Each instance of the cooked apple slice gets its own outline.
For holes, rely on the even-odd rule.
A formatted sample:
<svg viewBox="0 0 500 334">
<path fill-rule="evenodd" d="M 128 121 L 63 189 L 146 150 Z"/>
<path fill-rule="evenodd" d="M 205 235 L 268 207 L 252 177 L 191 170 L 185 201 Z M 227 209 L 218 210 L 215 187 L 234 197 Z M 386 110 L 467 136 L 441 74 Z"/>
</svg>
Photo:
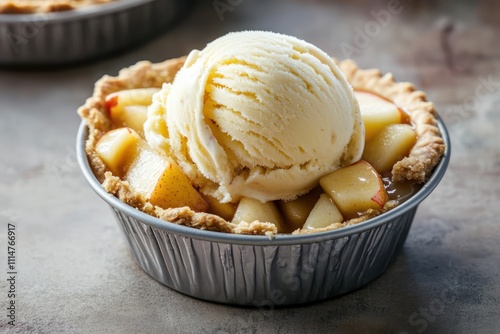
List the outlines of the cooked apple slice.
<svg viewBox="0 0 500 334">
<path fill-rule="evenodd" d="M 110 94 L 105 99 L 105 104 L 109 112 L 110 118 L 114 126 L 117 127 L 127 126 L 141 133 L 143 132 L 143 125 L 147 117 L 147 108 L 152 102 L 152 96 L 160 90 L 157 88 L 144 88 L 140 89 L 132 89 L 120 91 Z"/>
<path fill-rule="evenodd" d="M 324 176 L 320 180 L 320 184 L 326 194 L 330 196 L 338 208 L 345 219 L 351 219 L 356 217 L 370 209 L 374 209 L 381 210 L 388 199 L 388 195 L 384 187 L 383 181 L 375 169 L 366 161 L 360 160 L 358 162 L 330 173 Z"/>
<path fill-rule="evenodd" d="M 374 94 L 360 91 L 354 91 L 359 104 L 361 114 L 365 127 L 365 141 L 369 141 L 371 139 L 384 128 L 388 125 L 401 123 L 403 119 L 402 111 L 394 104 Z"/>
<path fill-rule="evenodd" d="M 138 89 L 133 89 L 118 91 L 108 95 L 105 99 L 105 104 L 109 111 L 110 110 L 116 107 L 131 106 L 148 106 L 151 104 L 153 95 L 161 89 L 157 88 L 140 88 Z"/>
<path fill-rule="evenodd" d="M 316 187 L 306 194 L 301 196 L 294 200 L 290 201 L 285 201 L 281 200 L 277 202 L 281 212 L 287 224 L 292 231 L 297 229 L 302 228 L 308 217 L 311 211 L 315 205 L 323 191 L 320 187 Z"/>
<path fill-rule="evenodd" d="M 157 154 L 147 147 L 144 142 L 135 159 L 126 172 L 125 178 L 130 184 L 133 189 L 141 193 L 153 204 L 165 208 L 172 208 L 188 206 L 193 210 L 199 212 L 208 210 L 207 203 L 192 185 L 189 179 L 183 172 L 178 165 Z"/>
<path fill-rule="evenodd" d="M 132 163 L 138 152 L 138 146 L 142 140 L 135 130 L 128 128 L 121 128 L 109 131 L 100 138 L 96 144 L 95 150 L 100 159 L 101 159 L 107 168 L 116 176 L 121 177 L 125 174 L 127 168 Z"/>
<path fill-rule="evenodd" d="M 416 133 L 410 125 L 404 124 L 393 124 L 386 127 L 373 138 L 373 139 L 366 143 L 362 158 L 369 163 L 380 173 L 392 170 L 393 165 L 404 157 L 408 155 L 410 151 L 415 144 L 417 139 Z"/>
<path fill-rule="evenodd" d="M 232 203 L 221 203 L 215 198 L 211 196 L 207 195 L 203 196 L 208 203 L 209 207 L 208 212 L 219 216 L 223 218 L 228 221 L 230 221 L 233 219 L 236 209 L 236 204 Z"/>
<path fill-rule="evenodd" d="M 143 131 L 144 124 L 147 118 L 147 106 L 118 106 L 110 109 L 110 118 L 115 128 L 116 127 L 128 127 L 133 129 L 142 135 Z"/>
<path fill-rule="evenodd" d="M 326 227 L 334 223 L 340 223 L 344 220 L 342 215 L 337 207 L 329 196 L 325 194 L 321 194 L 318 200 L 308 216 L 303 228 L 308 228 L 313 229 Z"/>
<path fill-rule="evenodd" d="M 257 220 L 261 222 L 267 222 L 275 224 L 277 228 L 279 233 L 287 232 L 287 230 L 279 211 L 275 203 L 271 201 L 263 203 L 258 200 L 246 197 L 243 197 L 240 201 L 238 205 L 232 221 L 233 223 L 238 224 L 244 221 L 245 222 L 249 223 L 253 222 Z"/>
</svg>

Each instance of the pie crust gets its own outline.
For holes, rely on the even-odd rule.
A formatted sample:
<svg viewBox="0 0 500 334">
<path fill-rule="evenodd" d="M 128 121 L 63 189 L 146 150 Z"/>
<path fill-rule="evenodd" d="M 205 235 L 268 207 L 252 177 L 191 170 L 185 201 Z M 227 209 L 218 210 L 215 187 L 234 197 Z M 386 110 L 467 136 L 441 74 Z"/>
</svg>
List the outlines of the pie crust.
<svg viewBox="0 0 500 334">
<path fill-rule="evenodd" d="M 445 145 L 437 124 L 438 122 L 437 115 L 433 103 L 426 101 L 426 96 L 424 92 L 415 90 L 411 83 L 401 82 L 396 82 L 392 74 L 388 73 L 384 75 L 377 69 L 362 70 L 351 60 L 346 60 L 338 63 L 342 71 L 355 90 L 361 90 L 374 93 L 390 101 L 407 113 L 415 128 L 418 138 L 408 157 L 404 158 L 395 164 L 392 171 L 393 181 L 409 181 L 415 183 L 425 183 L 445 151 Z"/>
<path fill-rule="evenodd" d="M 111 123 L 104 102 L 106 96 L 117 91 L 136 88 L 161 88 L 162 84 L 172 82 L 177 72 L 184 64 L 185 56 L 155 64 L 145 61 L 120 71 L 117 77 L 105 76 L 96 83 L 93 94 L 78 111 L 81 117 L 86 120 L 89 130 L 89 134 L 86 144 L 86 152 L 91 166 L 95 175 L 106 191 L 114 195 L 124 202 L 150 215 L 173 223 L 208 230 L 240 234 L 266 235 L 271 236 L 277 233 L 276 225 L 257 221 L 237 224 L 231 223 L 216 215 L 205 213 L 195 212 L 187 207 L 164 209 L 153 205 L 142 195 L 132 190 L 128 182 L 109 173 L 95 151 L 95 146 L 98 139 L 111 129 Z M 445 145 L 437 126 L 437 117 L 432 103 L 426 101 L 424 92 L 416 91 L 411 83 L 397 83 L 391 74 L 382 75 L 379 70 L 360 70 L 352 60 L 337 62 L 355 90 L 361 90 L 374 93 L 394 103 L 408 113 L 418 135 L 417 142 L 407 157 L 396 163 L 393 169 L 393 178 L 396 182 L 405 180 L 416 183 L 422 183 L 426 181 L 444 153 Z M 360 223 L 391 209 L 398 205 L 398 201 L 388 201 L 382 210 L 369 210 L 363 216 L 340 223 L 336 223 L 322 229 L 300 229 L 293 232 L 295 234 L 313 233 L 336 229 Z"/>
<path fill-rule="evenodd" d="M 86 6 L 108 3 L 114 0 L 0 0 L 0 14 L 19 14 L 42 13 L 57 12 L 73 10 Z"/>
</svg>

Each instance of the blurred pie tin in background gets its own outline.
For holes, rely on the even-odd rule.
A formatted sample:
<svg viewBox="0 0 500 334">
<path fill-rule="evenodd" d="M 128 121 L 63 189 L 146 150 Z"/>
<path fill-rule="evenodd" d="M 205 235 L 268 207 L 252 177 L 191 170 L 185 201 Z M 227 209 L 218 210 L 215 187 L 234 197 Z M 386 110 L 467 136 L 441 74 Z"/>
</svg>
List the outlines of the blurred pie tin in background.
<svg viewBox="0 0 500 334">
<path fill-rule="evenodd" d="M 439 127 L 446 145 L 446 151 L 430 178 L 422 188 L 408 200 L 392 210 L 360 224 L 326 232 L 306 235 L 277 235 L 272 240 L 265 236 L 240 235 L 202 230 L 170 223 L 148 215 L 124 203 L 104 190 L 92 172 L 85 153 L 85 142 L 89 133 L 85 123 L 81 124 L 77 138 L 77 155 L 80 167 L 88 183 L 97 194 L 110 205 L 126 237 L 135 260 L 144 271 L 162 284 L 186 295 L 214 302 L 254 306 L 292 305 L 316 301 L 341 295 L 364 286 L 384 273 L 399 253 L 406 239 L 418 206 L 435 188 L 443 177 L 450 159 L 450 142 L 446 128 L 440 119 Z"/>
<path fill-rule="evenodd" d="M 115 52 L 120 51 L 147 40 L 166 30 L 190 5 L 192 1 L 174 0 L 119 0 L 107 4 L 95 5 L 64 12 L 24 14 L 0 14 L 0 66 L 9 65 L 13 66 L 30 65 L 40 66 L 51 65 L 65 65 L 98 58 Z"/>
</svg>

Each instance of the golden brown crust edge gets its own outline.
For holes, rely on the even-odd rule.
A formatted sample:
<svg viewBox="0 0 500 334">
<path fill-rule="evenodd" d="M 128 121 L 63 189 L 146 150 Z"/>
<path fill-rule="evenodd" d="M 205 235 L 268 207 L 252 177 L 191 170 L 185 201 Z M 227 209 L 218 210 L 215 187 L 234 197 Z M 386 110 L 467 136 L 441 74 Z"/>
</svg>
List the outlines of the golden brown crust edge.
<svg viewBox="0 0 500 334">
<path fill-rule="evenodd" d="M 0 14 L 21 14 L 44 13 L 60 12 L 74 10 L 82 7 L 103 4 L 115 1 L 113 0 L 10 0 L 4 1 L 0 0 Z"/>
<path fill-rule="evenodd" d="M 364 90 L 373 92 L 391 101 L 404 111 L 409 115 L 417 133 L 418 139 L 408 156 L 395 164 L 392 171 L 393 181 L 409 181 L 415 183 L 423 183 L 427 181 L 436 165 L 444 154 L 445 150 L 445 145 L 437 124 L 438 124 L 436 112 L 432 103 L 427 101 L 424 92 L 415 90 L 412 84 L 404 82 L 396 82 L 390 72 L 384 75 L 377 69 L 362 70 L 351 60 L 346 60 L 339 62 L 339 66 L 354 89 Z"/>
<path fill-rule="evenodd" d="M 78 111 L 81 117 L 86 120 L 89 127 L 89 135 L 86 145 L 86 152 L 95 175 L 103 185 L 104 189 L 126 203 L 146 213 L 166 221 L 196 228 L 229 233 L 261 235 L 265 234 L 271 236 L 278 233 L 274 224 L 256 221 L 256 222 L 235 224 L 227 221 L 216 215 L 195 212 L 187 207 L 166 209 L 154 206 L 142 196 L 132 191 L 128 183 L 106 171 L 104 165 L 95 152 L 95 144 L 102 135 L 111 129 L 111 124 L 104 104 L 105 96 L 117 91 L 135 88 L 161 87 L 163 83 L 172 82 L 177 72 L 184 64 L 185 56 L 155 64 L 144 61 L 120 71 L 117 77 L 105 76 L 96 83 L 93 95 Z M 412 84 L 396 82 L 391 74 L 382 75 L 379 70 L 360 70 L 353 61 L 347 60 L 338 63 L 353 88 L 371 91 L 392 101 L 409 114 L 415 126 L 419 139 L 409 155 L 394 166 L 393 178 L 398 181 L 407 180 L 418 183 L 425 182 L 443 154 L 445 147 L 437 126 L 437 119 L 432 103 L 426 101 L 424 92 L 415 91 Z M 297 230 L 292 234 L 307 234 L 333 230 L 365 221 L 397 206 L 397 201 L 389 201 L 382 211 L 371 210 L 361 217 L 341 223 L 336 223 L 321 229 L 309 230 Z"/>
</svg>

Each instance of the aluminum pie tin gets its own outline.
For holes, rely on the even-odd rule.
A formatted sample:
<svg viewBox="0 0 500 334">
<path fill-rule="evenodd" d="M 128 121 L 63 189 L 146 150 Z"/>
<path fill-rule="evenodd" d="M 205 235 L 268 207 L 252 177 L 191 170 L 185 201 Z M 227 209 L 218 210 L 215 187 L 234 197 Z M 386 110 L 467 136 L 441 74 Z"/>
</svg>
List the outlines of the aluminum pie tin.
<svg viewBox="0 0 500 334">
<path fill-rule="evenodd" d="M 0 14 L 0 65 L 19 66 L 43 66 L 66 65 L 98 58 L 116 52 L 120 51 L 147 40 L 164 31 L 188 8 L 191 1 L 175 0 L 117 0 L 108 4 L 100 4 L 65 12 L 24 14 Z"/>
<path fill-rule="evenodd" d="M 418 206 L 436 187 L 446 171 L 450 158 L 450 140 L 443 122 L 439 120 L 439 127 L 446 145 L 446 151 L 427 183 L 412 197 L 394 209 L 360 224 L 326 232 L 304 235 L 276 235 L 272 240 L 266 236 L 241 235 L 201 230 L 164 221 L 144 213 L 126 204 L 105 191 L 92 172 L 85 153 L 85 143 L 88 133 L 87 126 L 82 121 L 77 137 L 77 158 L 84 176 L 91 187 L 112 209 L 124 233 L 136 262 L 145 272 L 162 284 L 186 295 L 213 302 L 260 307 L 269 307 L 308 303 L 341 295 L 364 286 L 384 273 L 399 253 L 406 239 Z"/>
</svg>

